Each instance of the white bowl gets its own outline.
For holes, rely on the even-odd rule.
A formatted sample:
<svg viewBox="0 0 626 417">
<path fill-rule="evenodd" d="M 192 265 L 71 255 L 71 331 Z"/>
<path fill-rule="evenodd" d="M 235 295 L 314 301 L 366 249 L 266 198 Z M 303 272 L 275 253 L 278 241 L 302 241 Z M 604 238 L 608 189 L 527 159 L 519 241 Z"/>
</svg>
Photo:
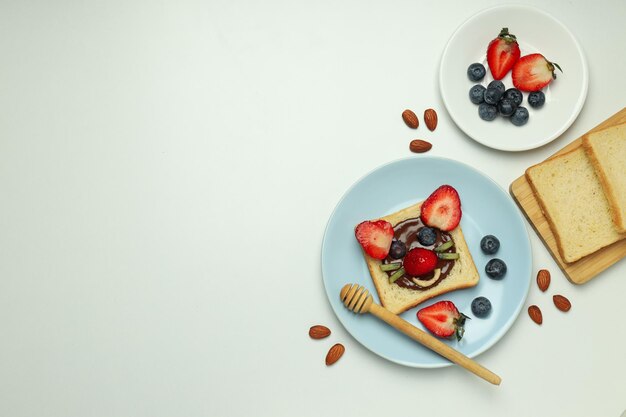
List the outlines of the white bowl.
<svg viewBox="0 0 626 417">
<path fill-rule="evenodd" d="M 586 99 L 588 84 L 588 67 L 582 49 L 571 32 L 558 20 L 544 11 L 532 7 L 520 5 L 506 5 L 487 9 L 471 17 L 455 31 L 444 50 L 441 61 L 439 77 L 441 95 L 448 112 L 458 127 L 474 140 L 491 148 L 508 151 L 521 151 L 536 148 L 546 144 L 560 136 L 574 121 L 580 112 Z M 486 85 L 493 80 L 487 64 L 486 52 L 489 42 L 497 36 L 503 27 L 507 27 L 512 34 L 516 35 L 523 56 L 532 53 L 541 53 L 549 60 L 559 64 L 564 73 L 557 71 L 557 79 L 543 89 L 547 100 L 542 108 L 534 109 L 529 106 L 526 100 L 528 93 L 524 93 L 524 101 L 522 105 L 528 109 L 530 116 L 527 124 L 519 127 L 514 125 L 506 118 L 499 116 L 492 122 L 481 120 L 478 115 L 478 106 L 470 102 L 468 94 L 471 87 L 476 84 L 467 78 L 467 69 L 470 64 L 480 61 L 487 70 L 487 74 L 480 84 Z M 510 71 L 502 80 L 507 88 L 513 87 Z"/>
</svg>

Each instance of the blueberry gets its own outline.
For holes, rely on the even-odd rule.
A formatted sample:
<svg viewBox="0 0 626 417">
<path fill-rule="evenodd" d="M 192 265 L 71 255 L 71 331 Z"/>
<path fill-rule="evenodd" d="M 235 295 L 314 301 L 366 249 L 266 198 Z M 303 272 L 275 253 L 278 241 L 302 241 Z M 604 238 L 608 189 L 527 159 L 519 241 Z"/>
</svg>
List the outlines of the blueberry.
<svg viewBox="0 0 626 417">
<path fill-rule="evenodd" d="M 429 246 L 434 245 L 436 241 L 437 235 L 435 230 L 429 227 L 424 227 L 419 230 L 417 235 L 417 239 L 420 244 L 424 246 Z"/>
<path fill-rule="evenodd" d="M 495 105 L 485 103 L 481 103 L 479 106 L 478 110 L 479 116 L 480 118 L 486 121 L 491 121 L 495 119 L 497 115 L 497 109 Z"/>
<path fill-rule="evenodd" d="M 502 98 L 503 92 L 502 92 L 497 88 L 493 87 L 489 87 L 485 90 L 484 95 L 484 101 L 489 104 L 497 104 L 498 101 Z"/>
<path fill-rule="evenodd" d="M 472 63 L 468 68 L 467 72 L 468 78 L 472 81 L 479 81 L 485 77 L 486 71 L 485 67 L 482 64 L 478 63 Z"/>
<path fill-rule="evenodd" d="M 469 97 L 471 102 L 475 104 L 479 104 L 483 102 L 484 100 L 484 92 L 486 89 L 485 87 L 479 84 L 472 86 L 469 92 Z"/>
<path fill-rule="evenodd" d="M 527 100 L 529 105 L 534 108 L 539 108 L 543 106 L 545 102 L 545 96 L 543 92 L 541 91 L 537 91 L 535 92 L 531 92 L 528 96 Z"/>
<path fill-rule="evenodd" d="M 491 235 L 486 235 L 481 239 L 480 246 L 482 250 L 485 254 L 495 254 L 498 250 L 500 246 L 500 242 L 495 236 Z"/>
<path fill-rule="evenodd" d="M 473 300 L 471 305 L 471 309 L 474 315 L 479 318 L 483 318 L 489 315 L 492 307 L 490 301 L 486 297 L 480 296 Z"/>
<path fill-rule="evenodd" d="M 503 278 L 507 271 L 507 267 L 505 263 L 501 259 L 495 258 L 486 263 L 485 271 L 489 277 L 494 279 L 499 280 Z"/>
<path fill-rule="evenodd" d="M 498 80 L 493 80 L 488 84 L 487 88 L 496 88 L 502 93 L 500 94 L 504 94 L 505 90 L 505 87 L 502 81 Z"/>
<path fill-rule="evenodd" d="M 529 114 L 527 109 L 523 106 L 519 106 L 510 118 L 511 122 L 515 125 L 517 126 L 521 126 L 527 123 L 529 118 Z"/>
<path fill-rule="evenodd" d="M 390 248 L 389 255 L 391 258 L 395 259 L 399 259 L 405 256 L 406 252 L 406 245 L 401 241 L 397 240 L 393 240 Z"/>
<path fill-rule="evenodd" d="M 502 116 L 507 117 L 511 116 L 515 111 L 517 107 L 512 100 L 504 98 L 499 101 L 497 106 L 499 112 Z"/>
<path fill-rule="evenodd" d="M 521 91 L 515 88 L 510 88 L 505 91 L 505 92 L 503 97 L 511 100 L 514 102 L 516 106 L 518 106 L 522 103 L 523 99 L 523 95 L 522 95 Z"/>
</svg>

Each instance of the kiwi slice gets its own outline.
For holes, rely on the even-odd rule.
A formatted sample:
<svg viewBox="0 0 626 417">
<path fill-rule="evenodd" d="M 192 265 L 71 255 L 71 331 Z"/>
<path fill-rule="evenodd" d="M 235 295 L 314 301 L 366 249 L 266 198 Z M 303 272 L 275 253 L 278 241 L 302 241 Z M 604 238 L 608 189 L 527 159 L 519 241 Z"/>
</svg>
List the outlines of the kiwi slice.
<svg viewBox="0 0 626 417">
<path fill-rule="evenodd" d="M 447 260 L 454 260 L 458 259 L 460 255 L 457 253 L 439 253 L 437 254 L 440 259 Z"/>
<path fill-rule="evenodd" d="M 400 262 L 393 262 L 395 263 L 381 264 L 380 269 L 385 272 L 390 271 L 394 271 L 398 269 L 402 266 L 402 263 Z"/>
<path fill-rule="evenodd" d="M 450 248 L 454 245 L 454 242 L 451 240 L 441 244 L 433 250 L 436 252 L 442 252 L 449 249 Z"/>
<path fill-rule="evenodd" d="M 389 277 L 389 281 L 390 283 L 394 283 L 397 280 L 403 276 L 404 276 L 405 272 L 404 268 L 400 267 L 402 268 L 399 269 L 395 272 Z"/>
</svg>

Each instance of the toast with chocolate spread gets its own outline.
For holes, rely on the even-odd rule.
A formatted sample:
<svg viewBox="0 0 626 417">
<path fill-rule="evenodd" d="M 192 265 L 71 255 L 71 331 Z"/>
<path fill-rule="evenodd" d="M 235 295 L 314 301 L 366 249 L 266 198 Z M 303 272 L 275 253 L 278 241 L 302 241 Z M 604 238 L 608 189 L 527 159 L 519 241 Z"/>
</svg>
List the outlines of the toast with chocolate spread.
<svg viewBox="0 0 626 417">
<path fill-rule="evenodd" d="M 379 219 L 389 222 L 393 226 L 394 232 L 394 239 L 402 241 L 406 246 L 407 251 L 416 247 L 421 247 L 431 250 L 438 248 L 447 248 L 439 252 L 439 257 L 435 271 L 421 276 L 410 276 L 405 274 L 399 277 L 397 271 L 380 269 L 383 265 L 397 263 L 403 260 L 393 259 L 390 254 L 384 259 L 376 259 L 363 252 L 370 274 L 382 305 L 393 313 L 398 314 L 410 309 L 427 300 L 445 293 L 478 285 L 479 275 L 461 229 L 460 225 L 449 231 L 443 231 L 435 228 L 436 238 L 432 245 L 425 246 L 417 240 L 417 233 L 425 226 L 420 218 L 423 201 Z M 453 257 L 455 253 L 459 255 L 457 259 L 445 259 Z M 440 255 L 448 253 L 453 256 Z"/>
</svg>

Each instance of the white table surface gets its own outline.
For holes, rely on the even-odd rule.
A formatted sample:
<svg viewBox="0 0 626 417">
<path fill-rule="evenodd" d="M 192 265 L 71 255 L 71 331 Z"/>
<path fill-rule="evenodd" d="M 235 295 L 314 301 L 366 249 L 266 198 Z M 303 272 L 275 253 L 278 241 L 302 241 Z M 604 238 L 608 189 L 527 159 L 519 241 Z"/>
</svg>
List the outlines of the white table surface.
<svg viewBox="0 0 626 417">
<path fill-rule="evenodd" d="M 544 306 L 544 325 L 538 328 L 523 312 L 507 334 L 477 360 L 503 377 L 502 386 L 491 386 L 458 367 L 429 370 L 406 368 L 377 357 L 354 340 L 334 317 L 322 285 L 320 251 L 324 227 L 336 203 L 353 182 L 382 163 L 410 156 L 407 143 L 416 136 L 435 143 L 430 154 L 460 160 L 481 170 L 505 188 L 530 165 L 539 162 L 626 105 L 624 1 L 527 1 L 555 15 L 575 33 L 588 58 L 590 74 L 589 95 L 579 118 L 559 139 L 539 149 L 520 153 L 502 153 L 474 143 L 453 125 L 438 95 L 437 72 L 441 53 L 450 35 L 467 18 L 496 1 L 295 2 L 285 1 L 67 1 L 1 1 L 0 5 L 0 416 L 408 416 L 412 415 L 517 416 L 619 416 L 626 408 L 626 335 L 623 325 L 626 264 L 623 260 L 583 287 L 569 284 L 529 225 L 534 272 L 545 267 L 554 274 L 550 292 L 568 295 L 574 307 L 566 315 L 551 307 L 550 297 L 532 286 L 526 303 Z M 406 129 L 399 116 L 405 107 L 421 112 L 429 106 L 439 110 L 440 124 L 434 133 Z M 336 341 L 346 345 L 345 356 L 333 368 L 324 366 L 325 352 Z M 308 327 L 320 323 L 329 326 L 334 334 L 322 342 L 308 339 Z"/>
</svg>

